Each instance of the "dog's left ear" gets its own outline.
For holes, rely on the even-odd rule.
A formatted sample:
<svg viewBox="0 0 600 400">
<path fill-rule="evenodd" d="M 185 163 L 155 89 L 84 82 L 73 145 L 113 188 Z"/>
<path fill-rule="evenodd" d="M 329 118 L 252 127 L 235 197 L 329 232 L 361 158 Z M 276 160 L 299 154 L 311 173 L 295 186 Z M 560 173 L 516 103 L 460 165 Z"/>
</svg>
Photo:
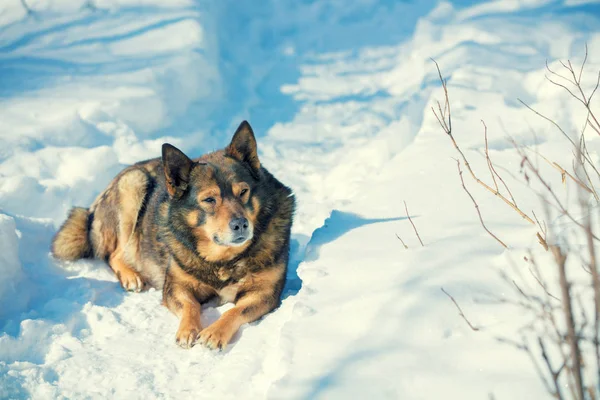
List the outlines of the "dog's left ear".
<svg viewBox="0 0 600 400">
<path fill-rule="evenodd" d="M 257 173 L 260 168 L 260 163 L 257 152 L 257 143 L 252 129 L 250 125 L 247 121 L 243 121 L 237 129 L 230 144 L 226 147 L 225 151 L 226 155 L 234 158 L 239 161 L 247 164 Z"/>
<path fill-rule="evenodd" d="M 183 152 L 170 144 L 166 143 L 162 145 L 162 162 L 166 180 L 166 187 L 171 198 L 178 198 L 182 196 L 187 189 L 191 170 L 194 162 L 188 158 Z"/>
</svg>

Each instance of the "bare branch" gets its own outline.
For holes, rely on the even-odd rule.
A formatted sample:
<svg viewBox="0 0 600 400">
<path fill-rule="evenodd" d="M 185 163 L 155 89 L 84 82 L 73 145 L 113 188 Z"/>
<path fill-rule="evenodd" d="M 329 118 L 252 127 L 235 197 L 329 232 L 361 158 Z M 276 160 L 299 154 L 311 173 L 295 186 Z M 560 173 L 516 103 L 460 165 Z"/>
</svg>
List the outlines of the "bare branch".
<svg viewBox="0 0 600 400">
<path fill-rule="evenodd" d="M 514 347 L 518 350 L 525 352 L 531 360 L 534 367 L 540 379 L 548 392 L 554 395 L 554 391 L 552 387 L 548 381 L 539 364 L 538 361 L 531 350 L 526 341 L 525 338 L 522 338 L 522 343 L 517 342 L 509 339 L 503 338 L 495 338 L 498 342 L 510 345 Z M 555 395 L 558 400 L 563 400 L 563 398 Z"/>
<path fill-rule="evenodd" d="M 454 160 L 457 162 L 457 166 L 462 186 L 465 191 L 471 199 L 475 207 L 480 220 L 481 224 L 486 232 L 502 245 L 505 248 L 509 248 L 506 244 L 490 231 L 485 224 L 480 211 L 479 206 L 474 198 L 468 190 L 465 185 L 464 180 L 462 176 L 463 173 L 461 169 L 459 160 Z"/>
<path fill-rule="evenodd" d="M 459 311 L 459 315 L 463 318 L 470 328 L 474 331 L 478 331 L 481 330 L 477 327 L 476 327 L 467 319 L 462 310 L 458 304 L 455 300 L 449 293 L 445 291 L 443 287 L 441 289 L 450 299 L 454 304 L 458 310 Z"/>
<path fill-rule="evenodd" d="M 556 194 L 552 189 L 548 182 L 541 176 L 540 172 L 531 162 L 527 155 L 523 151 L 516 143 L 512 138 L 511 141 L 513 145 L 522 157 L 521 165 L 526 166 L 533 172 L 537 180 L 543 185 L 546 190 L 551 196 L 556 203 L 552 205 L 561 211 L 562 214 L 569 218 L 569 220 L 581 228 L 584 228 L 583 224 L 575 219 L 569 212 L 565 207 Z M 600 241 L 598 237 L 592 233 L 592 236 L 595 240 Z"/>
<path fill-rule="evenodd" d="M 551 119 L 540 113 L 534 109 L 522 100 L 521 99 L 517 99 L 519 102 L 531 111 L 542 118 L 551 123 L 567 138 L 574 147 L 578 147 L 575 143 L 571 138 L 560 126 L 560 125 Z"/>
<path fill-rule="evenodd" d="M 538 278 L 531 269 L 529 269 L 530 273 L 534 278 L 540 286 L 549 297 L 554 299 L 558 301 L 562 301 L 560 299 L 553 295 L 548 291 L 546 287 L 541 281 L 539 277 Z"/>
<path fill-rule="evenodd" d="M 591 120 L 590 121 L 590 126 L 600 135 L 600 123 L 593 112 L 590 107 L 591 99 L 595 93 L 600 83 L 600 70 L 599 72 L 596 86 L 587 99 L 586 96 L 581 85 L 581 79 L 584 67 L 587 60 L 587 43 L 586 46 L 586 54 L 580 70 L 579 77 L 578 79 L 570 60 L 568 60 L 568 66 L 561 61 L 560 61 L 564 68 L 570 73 L 573 78 L 573 81 L 559 74 L 555 73 L 548 68 L 548 70 L 554 75 L 563 78 L 575 86 L 581 95 L 581 98 L 576 95 L 566 86 L 553 80 L 546 76 L 547 80 L 555 85 L 560 87 L 567 91 L 571 96 L 583 104 L 585 108 L 589 111 Z"/>
<path fill-rule="evenodd" d="M 419 241 L 422 246 L 423 248 L 424 246 L 416 227 L 411 218 L 407 207 L 406 201 L 404 201 L 405 208 L 406 214 L 412 226 Z"/>
<path fill-rule="evenodd" d="M 577 83 L 580 84 L 581 82 L 582 75 L 588 56 L 588 46 L 586 41 L 585 46 L 585 53 L 584 60 L 583 60 L 579 74 L 579 79 L 578 77 Z"/>
<path fill-rule="evenodd" d="M 546 59 L 546 70 L 550 73 L 558 78 L 565 80 L 569 83 L 572 84 L 576 84 L 567 78 L 562 75 L 561 75 L 550 69 L 549 64 L 548 66 L 548 62 Z M 563 65 L 564 67 L 564 64 Z"/>
<path fill-rule="evenodd" d="M 546 251 L 548 251 L 547 236 L 547 229 L 545 221 L 544 222 L 544 226 L 541 224 L 534 211 L 532 209 L 532 213 L 536 221 L 536 222 L 542 233 L 539 232 L 535 234 L 538 239 L 538 241 Z"/>
<path fill-rule="evenodd" d="M 440 115 L 436 113 L 435 109 L 431 108 L 434 114 L 447 135 L 449 136 L 456 150 L 457 150 L 461 157 L 465 166 L 475 181 L 501 199 L 512 208 L 523 218 L 532 224 L 535 224 L 533 220 L 512 202 L 498 191 L 488 185 L 479 179 L 471 168 L 469 163 L 466 157 L 458 145 L 452 133 L 451 125 L 451 119 L 450 104 L 446 82 L 443 80 L 439 66 L 435 60 L 431 60 L 435 63 L 438 73 L 438 75 L 442 83 L 445 99 L 445 104 L 444 111 L 447 107 L 448 113 L 447 118 L 448 122 L 446 124 L 446 118 L 445 114 L 441 109 L 441 107 L 438 102 L 438 107 Z"/>
<path fill-rule="evenodd" d="M 395 234 L 396 236 L 400 241 L 406 250 L 407 248 L 408 250 L 408 247 L 400 237 L 400 236 L 397 235 L 399 234 Z"/>
<path fill-rule="evenodd" d="M 548 371 L 550 372 L 554 386 L 554 394 L 557 399 L 563 399 L 562 393 L 560 388 L 559 377 L 565 365 L 564 361 L 562 366 L 555 370 L 552 365 L 548 356 L 544 342 L 542 338 L 538 336 L 538 342 L 540 349 L 542 353 L 542 357 L 546 365 Z"/>
<path fill-rule="evenodd" d="M 573 314 L 573 308 L 571 300 L 570 285 L 566 275 L 566 265 L 567 255 L 565 255 L 560 247 L 553 245 L 551 249 L 559 270 L 559 276 L 562 295 L 563 311 L 568 332 L 567 339 L 570 349 L 570 359 L 572 363 L 572 368 L 575 378 L 577 394 L 579 400 L 584 400 L 584 384 L 582 371 L 580 347 L 579 346 L 579 339 L 576 334 L 575 321 Z"/>
<path fill-rule="evenodd" d="M 488 166 L 492 175 L 492 179 L 493 179 L 496 191 L 499 192 L 498 187 L 496 180 L 494 176 L 498 178 L 503 185 L 505 189 L 509 195 L 513 205 L 518 208 L 516 201 L 511 191 L 508 186 L 504 180 L 497 171 L 489 155 L 488 141 L 487 132 L 487 126 L 483 120 L 481 120 L 484 127 L 485 147 L 485 153 Z"/>
<path fill-rule="evenodd" d="M 584 104 L 589 107 L 589 103 L 581 86 L 580 82 L 577 81 L 577 77 L 576 76 L 570 60 L 568 60 L 569 68 L 570 66 L 570 71 L 572 75 L 575 82 L 575 86 L 578 88 L 583 100 Z M 583 66 L 585 64 L 582 64 L 582 68 Z"/>
<path fill-rule="evenodd" d="M 591 104 L 591 100 L 596 92 L 600 84 L 600 72 L 599 70 L 597 81 L 595 86 L 588 100 L 588 102 L 590 102 Z"/>
<path fill-rule="evenodd" d="M 445 105 L 444 110 L 448 110 L 448 117 L 447 115 L 448 122 L 449 123 L 445 124 L 447 129 L 446 130 L 449 135 L 452 131 L 451 118 L 451 112 L 449 99 L 447 87 L 447 81 L 444 80 L 442 76 L 441 71 L 437 62 L 432 58 L 432 60 L 435 64 L 437 69 L 439 78 L 442 84 L 445 96 Z M 445 116 L 445 113 L 441 115 Z"/>
<path fill-rule="evenodd" d="M 600 385 L 600 275 L 598 271 L 598 266 L 594 240 L 593 241 L 592 218 L 590 207 L 584 198 L 580 196 L 580 204 L 582 209 L 587 215 L 584 224 L 584 230 L 589 256 L 589 269 L 591 274 L 594 299 L 594 335 L 592 343 L 594 347 L 596 359 L 596 365 L 598 382 Z M 582 306 L 582 312 L 585 311 Z"/>
<path fill-rule="evenodd" d="M 568 88 L 566 86 L 555 81 L 546 76 L 546 79 L 555 85 L 560 87 L 567 91 L 569 94 L 577 100 L 581 102 L 584 106 L 586 106 L 586 102 L 578 97 Z"/>
</svg>

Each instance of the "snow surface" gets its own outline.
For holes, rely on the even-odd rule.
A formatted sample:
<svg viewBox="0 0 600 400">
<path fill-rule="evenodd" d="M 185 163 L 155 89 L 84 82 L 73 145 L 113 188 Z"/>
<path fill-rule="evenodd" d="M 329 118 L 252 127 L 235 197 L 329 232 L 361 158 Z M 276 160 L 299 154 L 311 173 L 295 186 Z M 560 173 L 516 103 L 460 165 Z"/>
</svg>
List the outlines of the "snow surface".
<svg viewBox="0 0 600 400">
<path fill-rule="evenodd" d="M 496 1 L 477 4 L 426 1 L 204 2 L 188 0 L 28 0 L 29 15 L 19 0 L 2 0 L 0 14 L 0 398 L 323 398 L 482 399 L 492 392 L 497 399 L 526 399 L 547 397 L 526 355 L 496 341 L 497 336 L 512 337 L 524 321 L 519 309 L 478 301 L 485 293 L 503 296 L 508 289 L 499 272 L 513 276 L 528 248 L 536 250 L 535 231 L 507 207 L 466 179 L 490 227 L 512 247 L 506 252 L 484 232 L 458 178 L 452 146 L 429 109 L 443 97 L 431 57 L 438 61 L 449 82 L 455 136 L 477 170 L 484 171 L 482 118 L 489 128 L 491 158 L 505 169 L 506 179 L 524 210 L 540 207 L 519 175 L 519 158 L 505 138 L 507 134 L 567 166 L 570 158 L 561 135 L 518 103 L 518 97 L 572 131 L 580 129 L 585 116 L 568 95 L 544 81 L 544 64 L 559 65 L 557 59 L 581 60 L 585 43 L 589 46 L 588 71 L 600 69 L 600 4 L 590 1 Z M 50 239 L 72 205 L 87 206 L 125 164 L 159 155 L 160 144 L 168 140 L 194 155 L 224 146 L 240 120 L 249 119 L 257 132 L 262 163 L 295 191 L 298 201 L 288 282 L 282 307 L 260 321 L 243 327 L 228 350 L 217 354 L 199 346 L 184 351 L 173 344 L 178 319 L 160 305 L 160 293 L 125 294 L 103 262 L 55 263 L 48 254 Z M 480 332 L 470 331 L 440 287 L 453 295 Z M 202 317 L 207 326 L 230 306 L 207 306 Z M 404 213 L 404 199 L 426 245 L 421 248 Z M 598 138 L 590 137 L 587 144 L 594 153 L 600 148 Z M 593 84 L 593 72 L 583 76 L 586 88 Z M 405 250 L 395 236 L 399 235 L 410 247 Z"/>
</svg>

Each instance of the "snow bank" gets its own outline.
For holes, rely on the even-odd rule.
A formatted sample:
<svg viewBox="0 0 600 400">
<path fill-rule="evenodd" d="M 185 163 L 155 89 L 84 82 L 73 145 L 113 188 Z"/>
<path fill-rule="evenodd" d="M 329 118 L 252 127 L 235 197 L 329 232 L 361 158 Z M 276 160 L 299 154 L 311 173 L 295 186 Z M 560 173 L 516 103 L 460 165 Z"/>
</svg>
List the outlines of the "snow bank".
<svg viewBox="0 0 600 400">
<path fill-rule="evenodd" d="M 0 213 L 0 270 L 2 276 L 0 280 L 0 303 L 3 307 L 0 307 L 0 319 L 12 309 L 11 304 L 15 304 L 15 299 L 19 294 L 17 288 L 22 276 L 21 264 L 19 258 L 19 240 L 14 219 L 5 214 Z"/>
<path fill-rule="evenodd" d="M 220 78 L 210 44 L 212 39 L 202 24 L 203 15 L 187 1 L 168 2 L 154 1 L 27 1 L 33 15 L 22 14 L 23 7 L 18 0 L 4 5 L 6 12 L 21 15 L 18 21 L 0 20 L 2 57 L 0 65 L 0 163 L 0 204 L 10 213 L 38 217 L 51 217 L 58 224 L 72 204 L 88 204 L 95 195 L 123 165 L 156 156 L 163 142 L 170 141 L 187 149 L 202 141 L 204 134 L 198 124 L 191 122 L 201 120 L 211 113 L 210 106 L 198 107 L 207 96 L 214 102 L 219 96 Z M 186 119 L 185 128 L 179 121 L 188 114 L 194 116 Z M 179 138 L 171 137 L 174 130 Z"/>
</svg>

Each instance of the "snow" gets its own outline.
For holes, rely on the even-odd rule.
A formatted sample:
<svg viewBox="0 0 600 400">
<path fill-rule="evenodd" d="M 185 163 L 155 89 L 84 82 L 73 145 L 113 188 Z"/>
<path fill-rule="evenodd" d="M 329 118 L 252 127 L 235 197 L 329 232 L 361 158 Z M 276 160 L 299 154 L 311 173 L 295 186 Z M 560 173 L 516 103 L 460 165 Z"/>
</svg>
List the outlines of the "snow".
<svg viewBox="0 0 600 400">
<path fill-rule="evenodd" d="M 22 272 L 18 252 L 18 243 L 19 239 L 16 230 L 16 225 L 14 219 L 1 213 L 0 218 L 0 238 L 1 245 L 0 249 L 3 279 L 0 282 L 0 300 L 3 304 L 9 304 L 11 297 L 14 298 L 17 294 L 17 286 L 22 278 Z M 1 312 L 5 313 L 8 307 L 4 306 Z"/>
<path fill-rule="evenodd" d="M 584 87 L 592 87 L 600 62 L 599 4 L 589 1 L 498 1 L 469 5 L 459 2 L 305 2 L 205 3 L 197 1 L 113 0 L 75 1 L 59 0 L 28 1 L 33 14 L 27 15 L 19 0 L 7 0 L 0 5 L 0 393 L 0 398 L 167 398 L 200 396 L 204 398 L 323 398 L 482 399 L 492 393 L 499 399 L 545 398 L 546 394 L 527 356 L 496 339 L 515 336 L 526 317 L 517 308 L 481 301 L 485 296 L 510 294 L 501 272 L 515 279 L 528 249 L 540 250 L 533 228 L 465 175 L 467 187 L 477 199 L 487 224 L 511 247 L 507 252 L 483 231 L 471 202 L 460 185 L 451 142 L 442 132 L 430 108 L 443 97 L 432 57 L 448 78 L 455 136 L 476 171 L 488 172 L 481 154 L 484 144 L 482 118 L 488 126 L 491 159 L 506 169 L 505 178 L 523 209 L 539 209 L 539 203 L 519 176 L 520 158 L 506 139 L 507 134 L 565 166 L 571 162 L 562 136 L 552 126 L 520 105 L 519 98 L 573 132 L 580 130 L 586 114 L 562 91 L 544 80 L 546 59 L 556 69 L 560 58 L 581 62 L 586 42 L 590 50 Z M 261 163 L 295 191 L 298 203 L 286 292 L 281 307 L 258 322 L 243 327 L 227 350 L 217 354 L 199 346 L 185 352 L 173 343 L 178 319 L 160 304 L 161 293 L 125 294 L 103 262 L 56 263 L 49 255 L 50 240 L 71 206 L 87 206 L 124 165 L 158 155 L 161 143 L 168 141 L 195 155 L 224 146 L 240 120 L 248 118 L 257 133 Z M 479 331 L 468 328 L 441 288 L 452 294 Z M 230 306 L 208 305 L 203 312 L 204 327 Z M 421 247 L 404 212 L 404 200 L 426 246 Z M 590 135 L 587 144 L 597 158 L 600 142 Z M 553 186 L 561 187 L 560 174 L 548 167 Z"/>
</svg>

